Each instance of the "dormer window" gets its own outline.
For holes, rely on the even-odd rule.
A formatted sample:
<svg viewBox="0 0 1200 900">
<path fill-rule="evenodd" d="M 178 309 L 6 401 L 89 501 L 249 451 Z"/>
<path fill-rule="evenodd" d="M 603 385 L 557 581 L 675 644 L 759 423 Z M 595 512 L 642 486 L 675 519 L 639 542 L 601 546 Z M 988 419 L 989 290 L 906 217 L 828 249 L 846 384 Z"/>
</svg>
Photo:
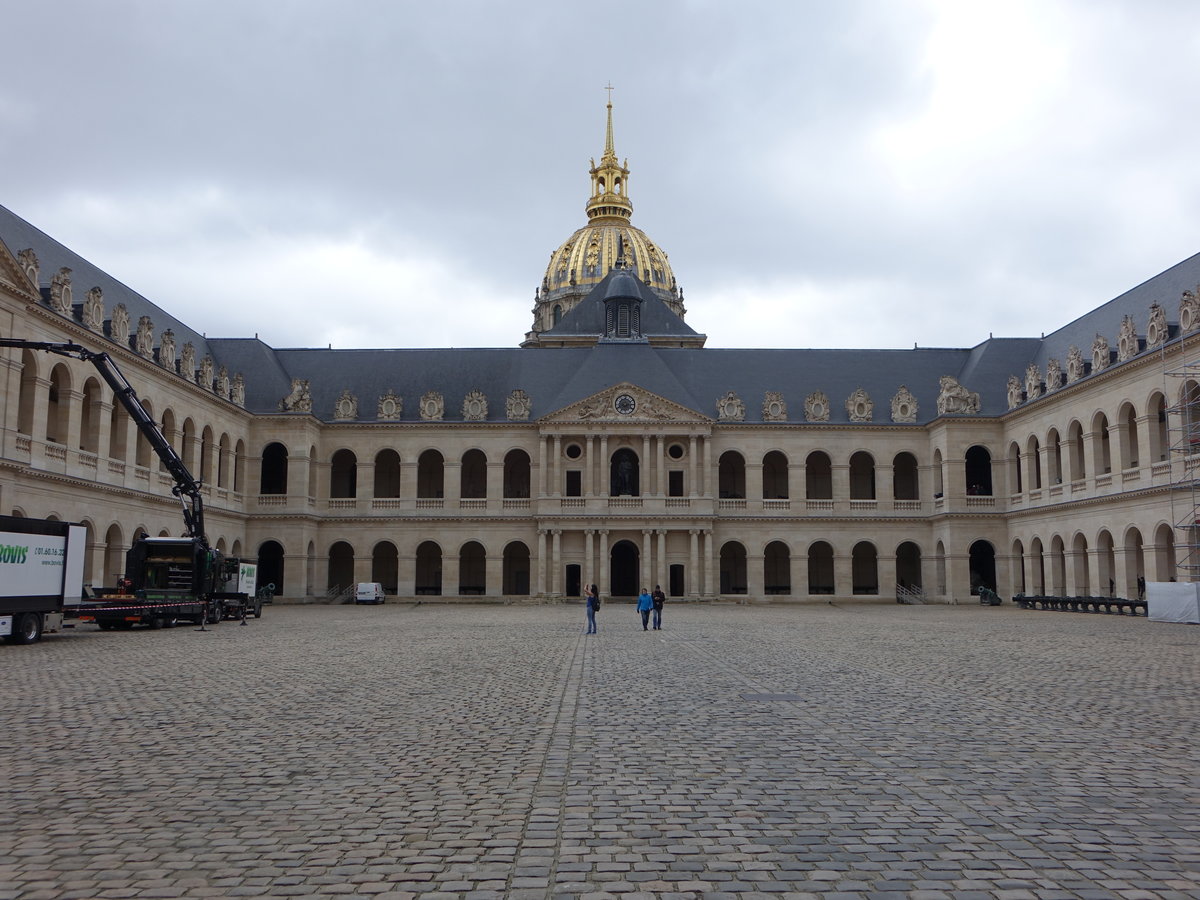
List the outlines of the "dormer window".
<svg viewBox="0 0 1200 900">
<path fill-rule="evenodd" d="M 611 338 L 631 338 L 640 336 L 640 305 L 637 301 L 627 300 L 619 300 L 606 303 L 606 335 Z"/>
</svg>

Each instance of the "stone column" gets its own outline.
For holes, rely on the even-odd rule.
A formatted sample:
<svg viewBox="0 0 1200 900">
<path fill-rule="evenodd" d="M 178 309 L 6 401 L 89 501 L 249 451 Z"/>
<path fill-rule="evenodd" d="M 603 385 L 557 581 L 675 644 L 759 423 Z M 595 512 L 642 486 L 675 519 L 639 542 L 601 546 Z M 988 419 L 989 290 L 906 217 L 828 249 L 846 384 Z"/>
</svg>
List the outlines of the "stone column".
<svg viewBox="0 0 1200 900">
<path fill-rule="evenodd" d="M 848 462 L 835 463 L 831 461 L 831 470 L 832 492 L 835 510 L 840 513 L 847 514 L 850 508 L 849 504 L 850 496 L 849 467 Z"/>
<path fill-rule="evenodd" d="M 308 559 L 306 554 L 296 553 L 285 553 L 282 560 L 283 578 L 283 591 L 277 591 L 277 595 L 293 598 L 300 597 L 323 596 L 328 586 L 328 557 L 318 558 L 316 562 L 314 577 L 320 577 L 319 585 L 307 584 Z"/>
<path fill-rule="evenodd" d="M 598 553 L 599 551 L 599 574 L 600 578 L 598 591 L 603 594 L 609 593 L 611 587 L 609 577 L 609 558 L 608 539 L 609 531 L 606 529 L 599 529 L 597 533 L 599 540 Z"/>
<path fill-rule="evenodd" d="M 496 597 L 504 595 L 503 584 L 503 552 L 497 553 L 488 553 L 485 557 L 485 596 Z"/>
<path fill-rule="evenodd" d="M 59 389 L 59 406 L 67 408 L 67 433 L 57 435 L 59 441 L 69 449 L 73 450 L 79 448 L 81 439 L 83 391 Z"/>
<path fill-rule="evenodd" d="M 881 598 L 889 598 L 894 599 L 896 587 L 898 583 L 897 559 L 895 555 L 879 554 L 877 558 L 877 570 L 879 582 L 879 594 Z"/>
<path fill-rule="evenodd" d="M 965 554 L 954 554 L 948 548 L 945 557 L 946 579 L 946 596 L 948 601 L 952 603 L 964 603 L 970 601 L 970 577 L 969 556 Z"/>
<path fill-rule="evenodd" d="M 561 596 L 563 592 L 562 576 L 561 541 L 561 529 L 553 529 L 552 536 L 551 567 L 550 589 L 551 595 Z"/>
<path fill-rule="evenodd" d="M 701 576 L 699 560 L 699 530 L 692 527 L 689 531 L 689 564 L 684 585 L 685 594 L 692 594 L 698 597 L 701 595 Z"/>
<path fill-rule="evenodd" d="M 707 438 L 702 438 L 702 450 L 703 454 L 702 467 L 702 488 L 704 497 L 713 497 L 712 480 L 711 439 Z"/>
<path fill-rule="evenodd" d="M 763 481 L 763 467 L 761 458 L 754 461 L 747 461 L 745 465 L 745 491 L 747 499 L 757 501 L 756 508 L 761 509 L 764 488 Z"/>
<path fill-rule="evenodd" d="M 562 435 L 554 434 L 551 452 L 551 477 L 553 485 L 552 496 L 560 498 L 563 494 L 562 453 Z"/>
<path fill-rule="evenodd" d="M 746 598 L 766 597 L 765 582 L 765 555 L 761 552 L 747 553 L 747 581 L 746 585 L 747 591 Z"/>
<path fill-rule="evenodd" d="M 656 533 L 658 538 L 657 545 L 657 575 L 655 582 L 663 587 L 664 594 L 669 586 L 668 570 L 666 552 L 667 529 L 658 529 Z"/>
<path fill-rule="evenodd" d="M 547 542 L 547 533 L 545 529 L 539 529 L 537 533 L 537 552 L 535 568 L 536 595 L 543 597 L 546 593 L 546 582 L 545 578 Z"/>
<path fill-rule="evenodd" d="M 651 438 L 648 432 L 642 435 L 642 448 L 639 477 L 638 492 L 641 497 L 652 493 L 652 485 L 653 469 L 651 459 Z"/>
<path fill-rule="evenodd" d="M 456 508 L 461 495 L 461 460 L 445 460 L 443 464 L 443 496 L 445 500 L 445 509 Z"/>
<path fill-rule="evenodd" d="M 582 584 L 589 585 L 597 582 L 597 573 L 595 561 L 594 540 L 596 533 L 594 529 L 585 529 L 584 535 L 585 541 L 585 552 L 581 575 Z"/>
<path fill-rule="evenodd" d="M 33 446 L 44 445 L 46 441 L 49 419 L 49 394 L 51 383 L 48 378 L 38 377 L 34 379 L 32 411 L 31 435 Z"/>
<path fill-rule="evenodd" d="M 665 447 L 666 441 L 666 437 L 660 434 L 657 438 L 657 453 L 655 459 L 656 474 L 655 487 L 655 495 L 661 497 L 666 495 L 667 489 L 667 479 L 665 474 L 666 462 Z"/>
<path fill-rule="evenodd" d="M 533 483 L 540 486 L 535 492 L 543 496 L 549 496 L 547 470 L 547 443 L 548 439 L 544 437 L 540 437 L 538 443 L 538 449 L 537 472 Z"/>
<path fill-rule="evenodd" d="M 653 562 L 652 537 L 654 533 L 652 529 L 641 529 L 642 541 L 641 563 L 639 576 L 640 586 L 649 589 L 653 570 Z"/>
<path fill-rule="evenodd" d="M 356 498 L 366 500 L 365 507 L 368 511 L 374 498 L 375 478 L 375 463 L 373 459 L 369 462 L 358 463 L 356 467 Z"/>
<path fill-rule="evenodd" d="M 486 474 L 486 494 L 489 509 L 499 510 L 502 506 L 504 465 L 503 460 L 497 461 L 488 460 Z"/>
<path fill-rule="evenodd" d="M 688 482 L 686 495 L 693 498 L 698 496 L 698 471 L 697 464 L 698 440 L 696 435 L 689 435 L 688 474 Z M 694 574 L 689 577 L 695 577 Z"/>
<path fill-rule="evenodd" d="M 845 598 L 853 596 L 853 584 L 852 555 L 840 552 L 838 548 L 834 547 L 833 561 L 834 571 L 834 598 Z"/>
<path fill-rule="evenodd" d="M 1152 434 L 1151 429 L 1158 429 L 1157 416 L 1145 415 L 1136 418 L 1137 428 L 1137 446 L 1136 450 L 1139 467 L 1149 468 L 1159 461 L 1152 453 Z M 1169 448 L 1163 447 L 1163 453 L 1167 454 Z"/>
<path fill-rule="evenodd" d="M 110 445 L 111 437 L 110 423 L 113 409 L 113 403 L 101 400 L 96 403 L 96 414 L 99 420 L 97 434 L 96 452 L 98 460 L 103 461 L 109 459 L 111 455 Z M 107 472 L 98 465 L 97 478 L 101 480 L 108 480 Z M 219 448 L 213 446 L 214 451 Z"/>
<path fill-rule="evenodd" d="M 587 435 L 583 441 L 585 456 L 582 478 L 583 484 L 583 497 L 591 499 L 596 493 L 596 445 L 596 440 L 594 435 Z"/>
<path fill-rule="evenodd" d="M 714 555 L 714 537 L 711 529 L 705 529 L 703 533 L 704 537 L 704 594 L 709 597 L 716 596 L 719 592 L 719 583 L 715 578 Z"/>
<path fill-rule="evenodd" d="M 880 509 L 894 509 L 895 494 L 894 481 L 894 461 L 886 460 L 881 463 L 877 461 L 874 466 L 875 496 Z"/>
<path fill-rule="evenodd" d="M 362 582 L 368 583 L 374 581 L 372 569 L 373 559 L 373 554 L 362 555 L 357 553 L 354 558 L 353 573 L 355 583 Z"/>
<path fill-rule="evenodd" d="M 600 452 L 596 462 L 598 485 L 597 491 L 599 496 L 606 497 L 610 496 L 611 488 L 609 481 L 608 442 L 607 433 L 600 436 Z"/>
<path fill-rule="evenodd" d="M 460 567 L 460 559 L 457 552 L 443 552 L 441 563 L 442 574 L 441 579 L 441 596 L 459 596 Z"/>
</svg>

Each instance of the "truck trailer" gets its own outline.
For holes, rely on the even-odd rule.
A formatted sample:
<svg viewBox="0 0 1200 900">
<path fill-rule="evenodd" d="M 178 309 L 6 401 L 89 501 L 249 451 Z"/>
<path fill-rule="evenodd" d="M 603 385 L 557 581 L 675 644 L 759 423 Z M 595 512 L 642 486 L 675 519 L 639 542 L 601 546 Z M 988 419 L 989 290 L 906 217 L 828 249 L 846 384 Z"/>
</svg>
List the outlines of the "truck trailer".
<svg viewBox="0 0 1200 900">
<path fill-rule="evenodd" d="M 39 640 L 44 632 L 56 632 L 62 629 L 65 609 L 78 608 L 83 598 L 83 578 L 86 547 L 86 527 L 78 524 L 0 515 L 0 635 L 10 643 L 29 644 Z"/>
</svg>

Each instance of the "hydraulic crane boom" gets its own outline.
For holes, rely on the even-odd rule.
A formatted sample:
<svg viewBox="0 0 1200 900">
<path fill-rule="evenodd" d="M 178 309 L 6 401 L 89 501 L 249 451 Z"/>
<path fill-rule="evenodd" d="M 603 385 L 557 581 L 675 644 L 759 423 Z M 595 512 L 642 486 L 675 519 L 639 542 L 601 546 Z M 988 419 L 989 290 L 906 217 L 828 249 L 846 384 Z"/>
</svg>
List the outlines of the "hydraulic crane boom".
<svg viewBox="0 0 1200 900">
<path fill-rule="evenodd" d="M 179 498 L 182 505 L 187 537 L 198 539 L 207 548 L 200 481 L 196 480 L 143 405 L 113 359 L 105 352 L 96 352 L 75 343 L 38 342 L 12 338 L 0 338 L 0 347 L 12 347 L 49 352 L 90 361 L 113 391 L 116 398 L 127 411 L 141 433 L 145 437 L 175 481 L 171 492 Z"/>
</svg>

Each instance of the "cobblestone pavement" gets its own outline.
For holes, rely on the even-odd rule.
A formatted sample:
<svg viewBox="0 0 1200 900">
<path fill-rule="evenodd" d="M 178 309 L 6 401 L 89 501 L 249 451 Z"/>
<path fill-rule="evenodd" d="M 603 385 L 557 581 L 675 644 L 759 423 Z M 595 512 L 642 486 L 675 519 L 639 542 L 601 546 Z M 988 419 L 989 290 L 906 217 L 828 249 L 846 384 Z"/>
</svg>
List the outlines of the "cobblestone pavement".
<svg viewBox="0 0 1200 900">
<path fill-rule="evenodd" d="M 1097 898 L 1200 897 L 1200 628 L 1106 615 L 961 606 L 829 605 L 794 607 L 667 605 L 664 630 L 644 632 L 632 607 L 609 603 L 600 611 L 600 634 L 586 637 L 581 606 L 270 607 L 258 622 L 164 631 L 100 632 L 87 626 L 26 648 L 0 647 L 0 784 L 0 899 L 206 897 L 546 897 Z"/>
</svg>

